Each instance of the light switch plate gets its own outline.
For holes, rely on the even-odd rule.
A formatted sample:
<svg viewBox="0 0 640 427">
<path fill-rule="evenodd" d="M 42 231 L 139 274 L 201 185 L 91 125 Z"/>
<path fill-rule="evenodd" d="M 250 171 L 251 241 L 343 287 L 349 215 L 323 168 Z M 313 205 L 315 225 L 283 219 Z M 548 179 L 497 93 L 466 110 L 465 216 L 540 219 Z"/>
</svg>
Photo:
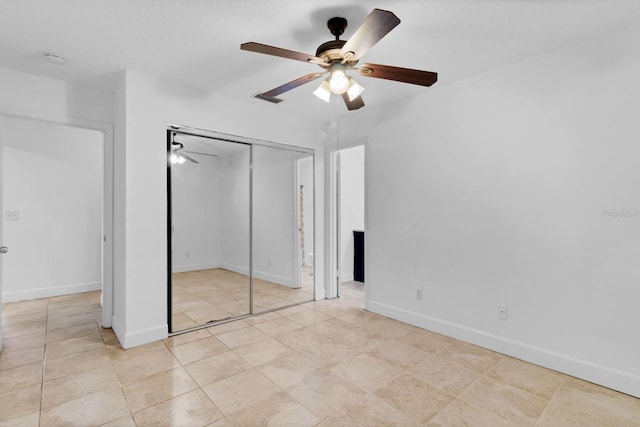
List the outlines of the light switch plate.
<svg viewBox="0 0 640 427">
<path fill-rule="evenodd" d="M 5 211 L 5 220 L 10 221 L 15 221 L 19 220 L 19 211 Z"/>
</svg>

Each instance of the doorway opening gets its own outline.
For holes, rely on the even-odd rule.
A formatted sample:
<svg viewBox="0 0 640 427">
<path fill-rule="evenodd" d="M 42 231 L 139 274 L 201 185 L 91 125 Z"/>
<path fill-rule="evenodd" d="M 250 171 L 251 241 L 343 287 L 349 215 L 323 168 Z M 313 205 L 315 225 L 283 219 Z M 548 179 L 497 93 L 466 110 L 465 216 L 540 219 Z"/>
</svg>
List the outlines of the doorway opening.
<svg viewBox="0 0 640 427">
<path fill-rule="evenodd" d="M 100 302 L 103 308 L 102 327 L 111 327 L 112 311 L 112 197 L 112 130 L 110 125 L 79 120 L 50 121 L 46 119 L 1 114 L 4 129 L 1 148 L 3 152 L 2 170 L 3 232 L 3 244 L 8 247 L 8 253 L 4 256 L 0 290 L 3 302 L 27 300 L 94 291 L 100 291 Z"/>
</svg>

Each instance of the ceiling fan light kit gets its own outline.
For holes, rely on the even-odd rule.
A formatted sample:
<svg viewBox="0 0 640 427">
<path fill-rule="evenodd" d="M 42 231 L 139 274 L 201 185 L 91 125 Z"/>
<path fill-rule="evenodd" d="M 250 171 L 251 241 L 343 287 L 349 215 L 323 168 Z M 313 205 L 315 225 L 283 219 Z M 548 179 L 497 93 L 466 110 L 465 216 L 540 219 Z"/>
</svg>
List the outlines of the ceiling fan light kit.
<svg viewBox="0 0 640 427">
<path fill-rule="evenodd" d="M 186 162 L 186 158 L 179 153 L 173 152 L 172 152 L 169 157 L 171 164 L 176 164 L 181 165 L 185 163 Z"/>
<path fill-rule="evenodd" d="M 351 101 L 352 101 L 358 97 L 364 92 L 365 88 L 357 83 L 354 79 L 350 77 L 349 80 L 349 87 L 347 91 L 348 96 Z"/>
<path fill-rule="evenodd" d="M 331 95 L 331 91 L 330 86 L 328 80 L 323 80 L 323 81 L 319 87 L 313 92 L 317 97 L 328 103 L 330 100 Z"/>
<path fill-rule="evenodd" d="M 346 67 L 343 63 L 337 62 L 332 63 L 329 69 L 330 76 L 329 79 L 329 86 L 332 92 L 336 94 L 341 94 L 347 91 L 349 87 L 349 79 L 346 74 Z"/>
<path fill-rule="evenodd" d="M 400 23 L 400 19 L 392 12 L 379 9 L 374 9 L 348 41 L 339 39 L 347 26 L 347 19 L 339 17 L 330 18 L 326 25 L 335 39 L 322 44 L 317 48 L 315 56 L 253 42 L 242 43 L 240 47 L 244 50 L 312 63 L 324 69 L 322 73 L 313 73 L 299 78 L 266 92 L 257 95 L 254 97 L 276 103 L 281 101 L 277 96 L 318 78 L 328 73 L 329 75 L 313 93 L 324 101 L 329 102 L 332 93 L 342 96 L 348 110 L 363 108 L 364 104 L 361 95 L 365 88 L 348 75 L 347 71 L 357 72 L 362 76 L 390 80 L 424 86 L 430 86 L 437 81 L 437 73 L 433 72 L 376 64 L 364 64 L 357 66 L 359 59 L 374 45 Z"/>
</svg>

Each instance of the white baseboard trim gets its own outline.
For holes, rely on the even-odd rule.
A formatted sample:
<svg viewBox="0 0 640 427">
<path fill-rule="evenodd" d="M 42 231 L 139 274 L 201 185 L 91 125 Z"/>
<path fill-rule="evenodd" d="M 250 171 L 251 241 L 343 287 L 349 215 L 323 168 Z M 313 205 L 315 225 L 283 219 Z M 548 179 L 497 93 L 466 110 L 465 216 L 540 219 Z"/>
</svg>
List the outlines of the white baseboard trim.
<svg viewBox="0 0 640 427">
<path fill-rule="evenodd" d="M 206 263 L 202 264 L 177 265 L 172 268 L 173 273 L 179 273 L 186 272 L 203 270 L 220 268 L 222 266 L 218 263 Z"/>
<path fill-rule="evenodd" d="M 139 331 L 128 333 L 125 332 L 117 318 L 114 315 L 112 322 L 112 328 L 118 339 L 123 349 L 127 349 L 162 340 L 168 338 L 168 325 L 164 325 L 153 328 L 149 328 Z"/>
<path fill-rule="evenodd" d="M 296 289 L 297 285 L 293 279 L 282 276 L 277 275 L 259 271 L 254 271 L 254 277 L 258 279 L 264 280 L 269 282 Z"/>
<path fill-rule="evenodd" d="M 91 282 L 89 283 L 85 283 L 59 286 L 8 292 L 3 293 L 3 303 L 12 302 L 59 296 L 101 290 L 102 282 Z"/>
<path fill-rule="evenodd" d="M 629 373 L 549 350 L 506 338 L 468 327 L 395 307 L 377 301 L 367 300 L 366 309 L 372 312 L 467 342 L 538 365 L 598 384 L 640 398 L 640 377 Z"/>
<path fill-rule="evenodd" d="M 249 269 L 246 267 L 226 263 L 222 262 L 224 263 L 220 263 L 219 268 L 220 268 L 240 274 L 247 275 L 249 274 Z"/>
<path fill-rule="evenodd" d="M 354 275 L 351 271 L 351 273 L 347 273 L 341 274 L 340 279 L 342 284 L 343 283 L 353 281 L 354 281 Z"/>
<path fill-rule="evenodd" d="M 297 287 L 294 280 L 286 277 L 268 273 L 259 271 L 254 271 L 253 273 L 254 277 L 263 280 L 278 284 L 292 288 L 296 288 Z M 230 271 L 245 275 L 249 274 L 248 268 L 243 267 L 231 264 L 221 263 L 219 267 Z"/>
</svg>

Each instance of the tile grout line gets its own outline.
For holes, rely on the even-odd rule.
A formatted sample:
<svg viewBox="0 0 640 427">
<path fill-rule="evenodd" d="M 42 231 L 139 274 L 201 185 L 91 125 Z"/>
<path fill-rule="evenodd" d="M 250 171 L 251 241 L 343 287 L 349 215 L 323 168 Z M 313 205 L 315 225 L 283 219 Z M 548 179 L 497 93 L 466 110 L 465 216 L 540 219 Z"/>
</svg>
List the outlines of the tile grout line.
<svg viewBox="0 0 640 427">
<path fill-rule="evenodd" d="M 457 401 L 459 400 L 478 408 L 488 413 L 492 413 L 491 412 L 470 403 L 465 400 L 460 398 L 462 394 L 483 377 L 494 367 L 492 366 L 483 374 L 479 375 L 467 386 L 457 396 L 453 394 L 439 388 L 434 385 L 431 386 L 448 394 L 455 398 L 450 402 L 440 411 L 429 420 L 429 422 L 436 418 Z M 456 365 L 468 370 L 473 371 L 472 369 L 463 366 L 457 362 L 453 360 L 446 359 L 437 355 L 441 353 L 452 346 L 456 341 L 450 343 L 446 346 L 439 350 L 433 353 L 427 360 L 434 357 L 441 360 L 453 363 Z"/>
<path fill-rule="evenodd" d="M 493 365 L 489 368 L 482 374 L 477 377 L 460 395 L 457 399 L 458 399 L 473 407 L 477 408 L 486 413 L 490 414 L 499 418 L 508 423 L 511 421 L 501 415 L 494 412 L 488 409 L 471 402 L 461 397 L 463 393 L 472 387 L 472 385 L 478 382 L 483 378 L 492 379 L 486 375 L 501 361 L 508 357 L 501 353 L 495 353 L 498 354 L 502 357 Z"/>
<path fill-rule="evenodd" d="M 38 411 L 38 426 L 42 427 L 42 412 L 44 388 L 45 378 L 45 371 L 47 363 L 47 338 L 48 334 L 49 306 L 49 302 L 47 302 L 46 307 L 45 327 L 44 344 L 42 360 L 42 378 L 40 386 L 40 399 Z"/>
<path fill-rule="evenodd" d="M 569 379 L 570 378 L 565 376 L 558 386 L 551 398 L 550 398 L 545 406 L 545 407 L 536 421 L 536 422 L 533 427 L 538 426 L 538 425 L 540 421 L 543 417 L 547 411 L 551 403 L 560 391 L 561 389 L 564 385 Z"/>
<path fill-rule="evenodd" d="M 113 372 L 121 393 L 127 406 L 128 415 L 133 422 L 133 415 L 126 395 L 124 392 L 123 384 L 118 377 L 106 342 L 104 334 L 102 333 L 102 329 L 113 329 L 111 328 L 105 328 L 101 325 L 101 321 L 96 318 L 96 324 L 97 324 L 102 342 L 109 361 L 109 364 Z M 108 421 L 102 424 L 103 425 L 108 424 L 117 420 L 118 418 Z M 102 307 L 101 306 L 97 313 L 98 315 L 102 314 Z M 90 300 L 86 301 L 90 304 Z M 94 369 L 99 369 L 98 367 Z M 135 426 L 135 420 L 134 423 Z"/>
<path fill-rule="evenodd" d="M 168 350 L 169 350 L 173 357 L 177 360 L 181 367 L 187 374 L 198 388 L 181 394 L 179 396 L 198 390 L 200 390 L 214 406 L 220 413 L 223 416 L 213 422 L 215 423 L 227 417 L 223 412 L 218 406 L 204 390 L 202 385 L 197 381 L 185 366 L 173 353 L 170 348 L 168 348 L 166 344 L 166 339 L 163 343 Z M 160 402 L 148 407 L 152 407 L 170 400 L 178 396 L 174 396 L 162 402 Z M 233 351 L 231 349 L 219 340 L 229 351 Z M 200 359 L 198 360 L 186 364 L 195 363 L 204 359 Z M 190 342 L 195 342 L 209 337 L 198 339 Z M 211 335 L 213 337 L 217 339 L 215 336 Z"/>
</svg>

